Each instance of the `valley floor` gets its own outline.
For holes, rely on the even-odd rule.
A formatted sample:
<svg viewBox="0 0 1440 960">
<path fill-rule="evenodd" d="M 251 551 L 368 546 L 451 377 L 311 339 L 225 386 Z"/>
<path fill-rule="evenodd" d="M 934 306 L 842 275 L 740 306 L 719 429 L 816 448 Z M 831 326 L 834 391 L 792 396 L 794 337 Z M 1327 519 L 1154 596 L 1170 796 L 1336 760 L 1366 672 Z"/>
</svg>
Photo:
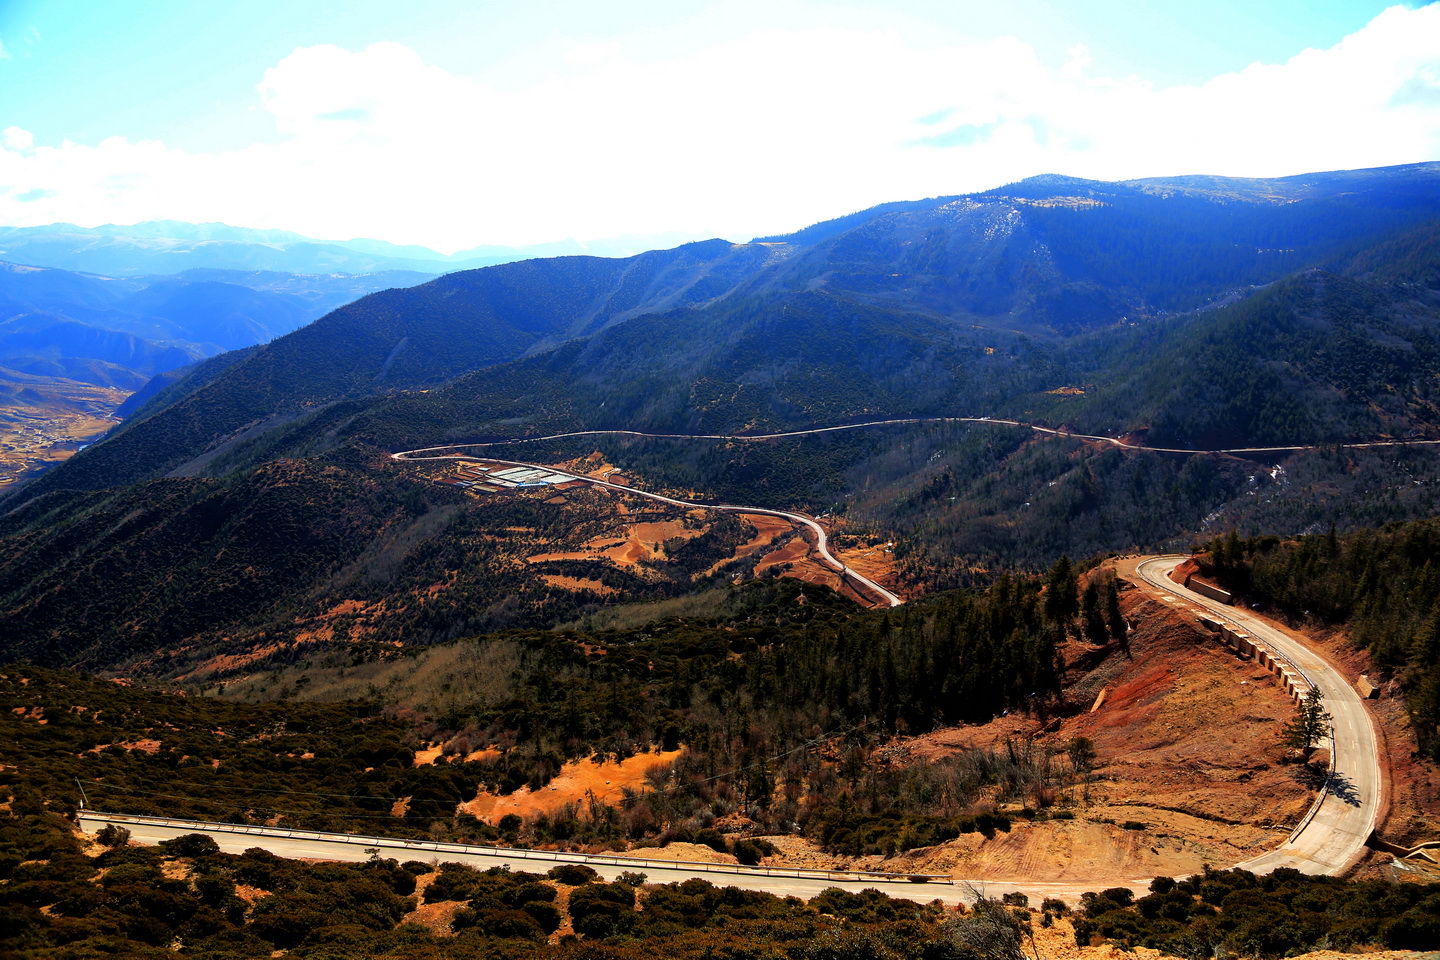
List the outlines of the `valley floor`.
<svg viewBox="0 0 1440 960">
<path fill-rule="evenodd" d="M 24 385 L 13 395 L 0 394 L 0 490 L 68 458 L 86 444 L 95 440 L 118 423 L 113 414 L 129 395 L 129 391 L 65 381 Z"/>
</svg>

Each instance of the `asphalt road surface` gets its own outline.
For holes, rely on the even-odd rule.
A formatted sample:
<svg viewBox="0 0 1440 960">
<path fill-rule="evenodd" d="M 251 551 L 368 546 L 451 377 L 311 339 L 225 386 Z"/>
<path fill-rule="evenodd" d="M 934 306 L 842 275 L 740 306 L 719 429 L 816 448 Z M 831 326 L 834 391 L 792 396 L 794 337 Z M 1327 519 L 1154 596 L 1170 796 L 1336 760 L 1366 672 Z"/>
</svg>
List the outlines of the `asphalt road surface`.
<svg viewBox="0 0 1440 960">
<path fill-rule="evenodd" d="M 1368 840 L 1376 828 L 1384 784 L 1375 729 L 1364 703 L 1346 678 L 1319 654 L 1287 632 L 1259 616 L 1203 596 L 1169 579 L 1169 573 L 1188 557 L 1167 556 L 1148 559 L 1139 564 L 1136 571 L 1154 589 L 1207 612 L 1214 619 L 1227 621 L 1290 662 L 1308 683 L 1319 688 L 1324 697 L 1324 708 L 1332 715 L 1332 762 L 1328 781 L 1317 803 L 1284 844 L 1272 851 L 1236 866 L 1263 874 L 1285 866 L 1310 874 L 1341 874 L 1364 854 Z"/>
<path fill-rule="evenodd" d="M 375 852 L 384 857 L 402 860 L 461 862 L 483 869 L 500 866 L 543 874 L 559 863 L 581 863 L 594 869 L 606 880 L 615 880 L 623 871 L 644 872 L 649 883 L 665 884 L 699 877 L 720 886 L 731 886 L 811 899 L 832 886 L 855 891 L 871 888 L 880 889 L 890 895 L 928 902 L 937 898 L 950 904 L 974 899 L 971 890 L 944 877 L 929 877 L 926 882 L 914 882 L 906 875 L 874 875 L 861 872 L 772 868 L 749 868 L 733 864 L 650 860 L 639 858 L 579 854 L 320 833 L 162 818 L 140 817 L 81 811 L 78 821 L 91 834 L 109 823 L 130 830 L 132 839 L 150 844 L 198 832 L 214 838 L 224 852 L 237 853 L 258 846 L 282 857 L 363 862 Z"/>
<path fill-rule="evenodd" d="M 809 899 L 835 886 L 853 892 L 876 888 L 890 896 L 926 903 L 937 899 L 947 904 L 972 903 L 979 896 L 995 897 L 1018 890 L 1037 903 L 1050 896 L 1076 905 L 1082 893 L 1124 885 L 1143 895 L 1152 877 L 1104 879 L 1085 883 L 1060 883 L 1019 880 L 953 880 L 948 877 L 932 877 L 926 882 L 914 882 L 903 874 L 879 875 L 860 872 L 757 867 L 680 861 L 658 861 L 611 855 L 592 855 L 364 837 L 163 818 L 129 816 L 82 810 L 79 816 L 80 826 L 91 834 L 109 823 L 125 828 L 137 842 L 153 843 L 196 832 L 212 837 L 224 852 L 237 854 L 256 846 L 284 857 L 339 861 L 365 861 L 374 853 L 389 859 L 467 863 L 480 869 L 501 866 L 542 874 L 558 863 L 577 863 L 592 867 L 606 880 L 613 880 L 626 871 L 645 873 L 647 883 L 663 884 L 701 878 L 721 887 L 729 886 Z"/>
<path fill-rule="evenodd" d="M 1150 446 L 1112 437 L 1082 434 L 1009 419 L 985 417 L 923 417 L 919 418 L 896 418 L 770 434 L 748 435 L 703 435 L 651 433 L 631 430 L 586 430 L 536 437 L 524 437 L 501 441 L 433 446 L 392 453 L 391 458 L 398 461 L 468 459 L 464 454 L 442 454 L 438 452 L 593 436 L 625 436 L 654 439 L 746 441 L 755 442 L 885 426 L 936 423 L 998 424 L 1028 429 L 1041 434 L 1107 444 L 1123 449 L 1181 455 L 1286 453 L 1316 448 L 1312 445 L 1231 448 L 1204 450 Z M 801 514 L 764 508 L 682 501 L 538 464 L 495 459 L 494 462 L 549 470 L 600 486 L 648 497 L 678 506 L 763 514 L 781 517 L 809 528 L 816 535 L 818 555 L 844 579 L 892 607 L 901 605 L 903 600 L 879 584 L 851 569 L 829 552 L 826 531 L 815 520 Z M 1344 443 L 1337 446 L 1352 448 L 1440 444 L 1440 440 L 1412 439 Z"/>
<path fill-rule="evenodd" d="M 838 572 L 847 581 L 892 607 L 900 606 L 904 601 L 878 583 L 850 568 L 828 550 L 828 533 L 816 520 L 802 514 L 768 508 L 686 501 L 545 465 L 491 458 L 486 457 L 487 462 L 544 470 L 604 488 L 648 498 L 679 507 L 764 515 L 780 517 L 807 528 L 814 534 L 816 551 L 823 561 Z M 392 459 L 403 461 L 456 459 L 461 460 L 478 458 L 461 454 L 419 456 L 434 450 L 448 448 L 428 448 L 391 454 Z"/>
<path fill-rule="evenodd" d="M 258 846 L 284 857 L 360 861 L 376 853 L 387 858 L 464 862 L 483 868 L 502 865 L 542 873 L 559 862 L 584 863 L 609 880 L 626 871 L 644 872 L 649 883 L 668 883 L 699 877 L 717 884 L 810 898 L 831 887 L 857 891 L 873 887 L 894 896 L 926 902 L 935 899 L 951 904 L 1018 890 L 1034 899 L 1057 896 L 1073 903 L 1082 892 L 1124 885 L 1143 893 L 1150 877 L 1100 879 L 1082 884 L 1037 882 L 1024 879 L 949 882 L 947 878 L 930 878 L 922 884 L 902 875 L 885 876 L 858 872 L 746 867 L 731 865 L 459 845 L 110 814 L 81 810 L 80 825 L 90 833 L 109 823 L 127 828 L 135 840 L 152 843 L 190 833 L 212 836 L 224 851 L 236 853 Z M 1280 847 L 1235 866 L 1261 874 L 1285 867 L 1316 875 L 1344 873 L 1363 853 L 1376 826 L 1383 782 L 1376 735 L 1366 707 L 1344 676 L 1301 641 L 1258 616 L 1205 597 L 1170 580 L 1169 573 L 1187 557 L 1171 556 L 1141 560 L 1136 569 L 1150 589 L 1167 596 L 1175 606 L 1189 607 L 1237 627 L 1292 665 L 1305 681 L 1321 689 L 1333 721 L 1331 773 L 1325 789 L 1299 825 Z M 806 523 L 807 518 L 778 511 L 732 507 L 736 510 L 784 516 Z M 692 505 L 649 493 L 653 497 L 681 506 Z"/>
</svg>

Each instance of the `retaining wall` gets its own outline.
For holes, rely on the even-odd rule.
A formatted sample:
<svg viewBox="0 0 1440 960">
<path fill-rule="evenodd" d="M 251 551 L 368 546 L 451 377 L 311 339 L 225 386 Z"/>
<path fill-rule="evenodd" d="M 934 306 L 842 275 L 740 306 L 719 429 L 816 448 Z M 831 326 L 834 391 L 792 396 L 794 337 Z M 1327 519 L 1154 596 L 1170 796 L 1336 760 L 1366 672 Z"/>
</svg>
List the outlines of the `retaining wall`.
<svg viewBox="0 0 1440 960">
<path fill-rule="evenodd" d="M 1233 596 L 1229 592 L 1198 579 L 1193 573 L 1186 575 L 1183 586 L 1210 599 L 1227 604 L 1233 604 Z"/>
<path fill-rule="evenodd" d="M 1198 622 L 1220 642 L 1242 659 L 1253 659 L 1275 676 L 1276 681 L 1297 704 L 1304 699 L 1310 688 L 1308 683 L 1283 659 L 1255 641 L 1250 635 L 1230 625 L 1202 615 Z"/>
</svg>

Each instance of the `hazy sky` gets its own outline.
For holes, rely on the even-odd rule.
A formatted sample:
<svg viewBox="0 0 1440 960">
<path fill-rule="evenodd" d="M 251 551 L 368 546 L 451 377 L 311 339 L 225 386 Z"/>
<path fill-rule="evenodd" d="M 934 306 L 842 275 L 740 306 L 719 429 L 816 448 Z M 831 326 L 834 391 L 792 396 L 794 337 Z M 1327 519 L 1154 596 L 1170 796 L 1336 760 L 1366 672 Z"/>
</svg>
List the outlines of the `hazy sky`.
<svg viewBox="0 0 1440 960">
<path fill-rule="evenodd" d="M 500 0 L 247 0 L 235 3 L 158 0 L 0 0 L 0 225 L 125 223 L 162 218 L 288 229 L 323 238 L 374 237 L 442 249 L 669 232 L 737 239 L 786 230 L 882 202 L 984 189 L 1045 171 L 1105 179 L 1197 173 L 1264 176 L 1440 159 L 1440 5 L 1389 6 L 1367 0 L 1214 0 L 1209 2 L 890 0 L 885 3 Z"/>
</svg>

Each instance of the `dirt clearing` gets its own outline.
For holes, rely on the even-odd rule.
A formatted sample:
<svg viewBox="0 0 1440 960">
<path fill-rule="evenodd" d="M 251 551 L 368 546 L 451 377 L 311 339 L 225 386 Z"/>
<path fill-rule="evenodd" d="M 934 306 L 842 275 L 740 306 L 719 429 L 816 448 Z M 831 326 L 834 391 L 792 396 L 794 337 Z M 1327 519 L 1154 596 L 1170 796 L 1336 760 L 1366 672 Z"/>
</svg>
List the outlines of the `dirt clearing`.
<svg viewBox="0 0 1440 960">
<path fill-rule="evenodd" d="M 461 810 L 492 823 L 511 813 L 526 817 L 552 813 L 568 803 L 584 805 L 592 794 L 600 802 L 617 806 L 623 798 L 625 788 L 640 792 L 645 786 L 645 776 L 648 771 L 672 763 L 683 753 L 682 749 L 638 754 L 618 763 L 612 761 L 601 763 L 592 758 L 566 763 L 559 773 L 546 787 L 533 792 L 524 786 L 508 795 L 499 795 L 483 791 L 472 801 L 461 805 Z"/>
<path fill-rule="evenodd" d="M 964 747 L 1000 745 L 1010 738 L 1035 737 L 1037 743 L 1061 754 L 1074 737 L 1090 738 L 1096 753 L 1093 783 L 1075 786 L 1051 809 L 1071 818 L 1018 823 L 989 841 L 977 834 L 896 858 L 915 871 L 953 873 L 957 878 L 1106 884 L 1120 879 L 1186 875 L 1208 866 L 1227 867 L 1280 844 L 1308 808 L 1314 794 L 1298 781 L 1296 765 L 1286 763 L 1279 742 L 1280 727 L 1293 713 L 1293 704 L 1262 667 L 1236 658 L 1170 608 L 1132 589 L 1122 593 L 1122 607 L 1133 627 L 1130 638 L 1131 655 L 1072 642 L 1066 650 L 1066 661 L 1089 664 L 1085 678 L 1068 689 L 1078 712 L 1046 726 L 1029 717 L 1001 717 L 986 725 L 946 729 L 902 744 L 914 761 L 937 759 Z"/>
</svg>

